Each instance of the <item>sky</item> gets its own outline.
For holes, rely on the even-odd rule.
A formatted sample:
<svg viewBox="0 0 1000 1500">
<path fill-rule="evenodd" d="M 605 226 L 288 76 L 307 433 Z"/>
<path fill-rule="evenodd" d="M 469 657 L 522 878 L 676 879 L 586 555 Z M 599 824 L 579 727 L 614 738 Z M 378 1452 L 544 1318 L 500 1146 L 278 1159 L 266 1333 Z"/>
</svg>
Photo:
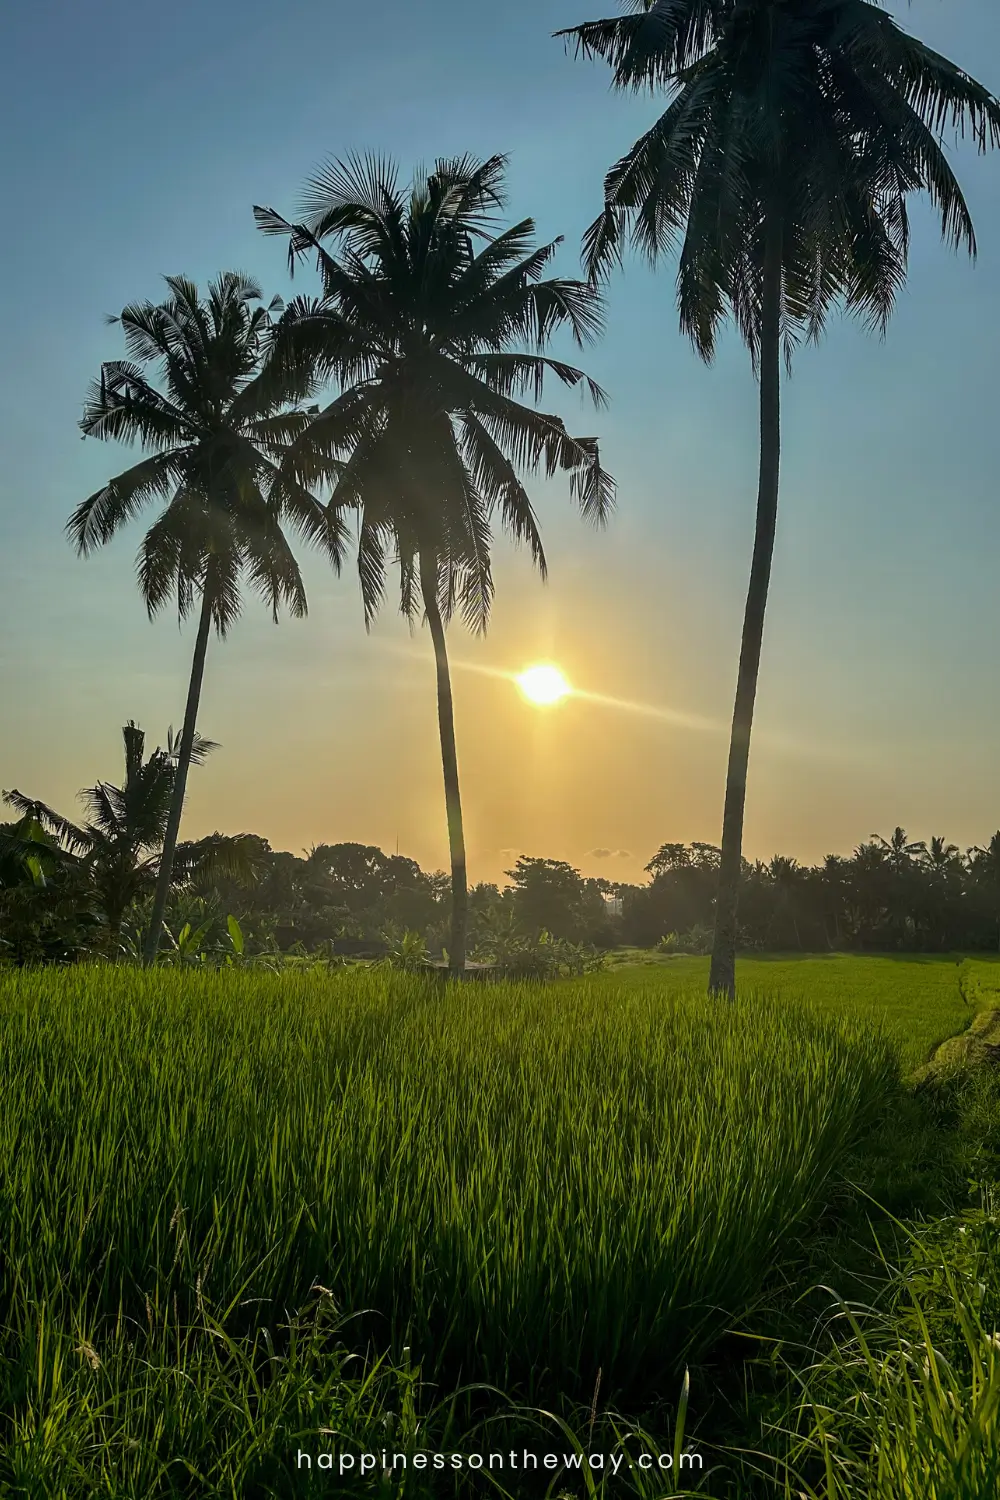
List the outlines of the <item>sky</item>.
<svg viewBox="0 0 1000 1500">
<path fill-rule="evenodd" d="M 80 439 L 77 424 L 87 383 L 122 347 L 104 315 L 161 292 L 163 275 L 182 272 L 202 283 L 229 266 L 251 271 L 270 294 L 289 292 L 281 243 L 254 229 L 254 202 L 291 213 L 306 177 L 327 159 L 357 150 L 390 153 L 405 172 L 440 155 L 510 153 L 510 214 L 536 217 L 540 237 L 565 236 L 558 269 L 575 275 L 581 234 L 599 210 L 603 172 L 658 115 L 662 100 L 612 94 L 604 64 L 575 61 L 551 32 L 613 11 L 615 0 L 511 0 L 501 9 L 446 0 L 349 5 L 342 0 L 92 0 L 38 0 L 7 12 L 0 61 L 3 329 L 0 357 L 0 782 L 72 812 L 79 787 L 121 777 L 121 724 L 135 718 L 155 745 L 181 720 L 194 630 L 168 612 L 149 622 L 133 582 L 137 529 L 88 560 L 75 557 L 61 530 L 72 508 L 130 460 L 126 451 Z M 751 758 L 744 849 L 751 859 L 781 852 L 809 863 L 901 823 L 912 835 L 982 843 L 1000 823 L 996 757 L 1000 737 L 997 332 L 1000 322 L 1000 161 L 959 145 L 952 151 L 978 228 L 977 265 L 944 248 L 929 210 L 916 208 L 910 279 L 884 342 L 838 317 L 820 346 L 801 351 L 784 394 L 782 493 Z M 707 368 L 678 333 L 672 264 L 654 274 L 633 260 L 610 284 L 607 336 L 582 360 L 612 398 L 597 416 L 573 394 L 549 397 L 574 431 L 601 436 L 604 461 L 618 481 L 618 511 L 603 533 L 587 526 L 559 484 L 535 486 L 551 576 L 542 585 L 523 554 L 497 546 L 495 613 L 486 639 L 450 632 L 471 878 L 496 880 L 519 853 L 567 859 L 587 874 L 634 881 L 662 841 L 718 840 L 732 699 L 754 521 L 758 396 L 745 351 L 731 333 Z M 387 607 L 366 636 L 353 568 L 338 580 L 317 558 L 303 557 L 310 617 L 276 626 L 252 597 L 229 639 L 211 643 L 199 729 L 222 746 L 191 778 L 185 833 L 256 831 L 280 849 L 356 839 L 443 868 L 447 855 L 430 640 Z M 1000 36 L 993 0 L 897 0 L 897 20 L 1000 91 Z M 582 694 L 546 711 L 528 705 L 506 675 L 540 660 L 556 662 Z"/>
</svg>

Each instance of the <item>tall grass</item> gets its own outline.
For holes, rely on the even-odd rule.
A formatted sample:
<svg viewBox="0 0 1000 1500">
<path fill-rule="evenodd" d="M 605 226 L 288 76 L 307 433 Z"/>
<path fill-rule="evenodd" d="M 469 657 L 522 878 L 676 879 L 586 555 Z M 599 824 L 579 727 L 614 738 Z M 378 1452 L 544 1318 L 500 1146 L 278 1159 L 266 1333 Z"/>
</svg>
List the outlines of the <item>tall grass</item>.
<svg viewBox="0 0 1000 1500">
<path fill-rule="evenodd" d="M 735 1008 L 642 988 L 617 991 L 602 983 L 447 987 L 377 970 L 326 976 L 93 969 L 0 976 L 0 1295 L 6 1318 L 5 1345 L 36 1339 L 40 1312 L 99 1349 L 103 1329 L 193 1318 L 209 1303 L 232 1336 L 285 1323 L 320 1284 L 342 1313 L 369 1313 L 355 1328 L 381 1348 L 409 1346 L 426 1373 L 587 1397 L 601 1370 L 604 1391 L 652 1390 L 745 1311 L 823 1196 L 829 1178 L 897 1075 L 894 1053 L 876 1036 L 761 997 L 744 996 Z"/>
<path fill-rule="evenodd" d="M 910 1232 L 908 1250 L 899 1266 L 887 1267 L 887 1287 L 877 1307 L 865 1308 L 842 1303 L 836 1308 L 816 1363 L 794 1378 L 800 1394 L 787 1416 L 783 1493 L 798 1500 L 970 1500 L 1000 1495 L 1000 1215 L 988 1196 L 988 1208 L 936 1221 Z"/>
</svg>

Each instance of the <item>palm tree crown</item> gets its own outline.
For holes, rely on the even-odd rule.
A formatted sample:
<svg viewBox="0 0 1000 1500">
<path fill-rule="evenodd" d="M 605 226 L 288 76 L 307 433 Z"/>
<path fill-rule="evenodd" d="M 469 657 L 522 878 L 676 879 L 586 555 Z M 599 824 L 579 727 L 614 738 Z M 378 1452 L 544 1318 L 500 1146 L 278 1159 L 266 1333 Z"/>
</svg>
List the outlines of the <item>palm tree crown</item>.
<svg viewBox="0 0 1000 1500">
<path fill-rule="evenodd" d="M 667 110 L 605 178 L 605 210 L 587 233 L 585 251 L 590 274 L 599 275 L 621 259 L 625 238 L 653 261 L 681 239 L 677 284 L 681 324 L 704 357 L 712 358 L 719 326 L 729 307 L 755 359 L 760 349 L 767 217 L 781 223 L 781 327 L 787 354 L 801 336 L 817 337 L 837 300 L 883 330 L 906 272 L 909 239 L 908 196 L 927 192 L 949 243 L 975 254 L 975 231 L 962 191 L 945 155 L 942 138 L 948 125 L 968 131 L 980 148 L 1000 142 L 1000 103 L 967 73 L 908 34 L 873 0 L 632 0 L 632 14 L 567 30 L 581 52 L 606 58 L 620 89 L 666 88 L 672 96 Z"/>
<path fill-rule="evenodd" d="M 501 232 L 496 218 L 503 206 L 503 156 L 485 161 L 439 161 L 430 175 L 418 174 L 408 192 L 400 188 L 395 168 L 381 160 L 334 162 L 313 180 L 303 204 L 303 222 L 292 224 L 269 209 L 254 209 L 263 231 L 288 236 L 290 265 L 313 253 L 322 279 L 322 298 L 295 298 L 281 322 L 280 368 L 335 380 L 342 391 L 309 428 L 308 440 L 335 461 L 334 506 L 360 511 L 359 568 L 366 620 L 370 620 L 384 596 L 386 552 L 391 548 L 401 567 L 403 609 L 411 616 L 417 605 L 417 560 L 430 553 L 437 565 L 444 616 L 457 604 L 471 624 L 485 627 L 492 595 L 490 521 L 495 514 L 514 540 L 526 542 L 543 573 L 546 562 L 533 507 L 519 474 L 564 471 L 586 516 L 603 522 L 613 502 L 613 483 L 601 466 L 596 440 L 571 437 L 562 420 L 518 401 L 527 392 L 539 401 L 547 374 L 570 386 L 584 385 L 598 405 L 605 399 L 599 387 L 575 367 L 541 352 L 563 327 L 580 346 L 602 328 L 601 303 L 593 288 L 579 281 L 542 277 L 559 241 L 534 247 L 534 224 L 529 218 Z"/>
<path fill-rule="evenodd" d="M 66 525 L 69 536 L 83 555 L 106 543 L 152 501 L 167 502 L 142 541 L 137 568 L 141 591 L 151 616 L 175 594 L 182 618 L 206 586 L 210 592 L 212 616 L 218 632 L 224 635 L 238 614 L 244 574 L 276 613 L 282 603 L 295 615 L 305 614 L 306 600 L 298 566 L 280 526 L 284 518 L 326 549 L 337 567 L 342 559 L 343 532 L 299 478 L 288 447 L 307 428 L 312 413 L 289 404 L 310 394 L 306 383 L 279 382 L 266 362 L 279 302 L 263 308 L 258 287 L 240 273 L 228 272 L 211 284 L 207 299 L 201 300 L 195 285 L 183 277 L 166 277 L 170 297 L 160 305 L 147 302 L 126 307 L 118 318 L 132 359 L 105 363 L 87 398 L 81 427 L 85 435 L 143 446 L 154 451 L 82 502 Z M 159 373 L 161 390 L 150 375 L 150 365 Z"/>
</svg>

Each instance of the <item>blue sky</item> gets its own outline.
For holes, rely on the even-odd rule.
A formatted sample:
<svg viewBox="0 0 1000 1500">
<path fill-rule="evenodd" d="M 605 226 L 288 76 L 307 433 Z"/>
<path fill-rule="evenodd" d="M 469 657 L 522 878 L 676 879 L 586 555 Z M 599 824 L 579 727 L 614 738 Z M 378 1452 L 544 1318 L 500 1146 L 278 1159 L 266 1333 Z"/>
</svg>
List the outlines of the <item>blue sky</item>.
<svg viewBox="0 0 1000 1500">
<path fill-rule="evenodd" d="M 612 9 L 580 0 L 509 0 L 502 11 L 444 0 L 359 6 L 317 0 L 34 3 L 6 17 L 0 79 L 4 221 L 0 269 L 6 292 L 0 376 L 0 781 L 69 808 L 80 785 L 119 772 L 119 725 L 134 716 L 157 742 L 181 718 L 191 634 L 168 615 L 148 624 L 131 577 L 137 532 L 86 562 L 74 558 L 60 531 L 69 510 L 126 460 L 105 445 L 81 442 L 76 427 L 86 383 L 121 346 L 103 315 L 158 291 L 161 274 L 182 271 L 202 281 L 229 265 L 252 271 L 270 292 L 288 292 L 281 245 L 254 230 L 254 201 L 289 212 L 306 175 L 328 156 L 363 149 L 392 153 L 404 169 L 440 154 L 510 152 L 511 213 L 536 216 L 541 236 L 566 235 L 559 266 L 574 268 L 580 235 L 599 208 L 602 173 L 656 115 L 656 100 L 611 95 L 604 66 L 573 61 L 550 32 Z M 943 248 L 927 210 L 917 209 L 910 281 L 884 344 L 838 319 L 821 346 L 802 353 L 786 392 L 781 509 L 748 800 L 746 852 L 815 858 L 901 821 L 915 835 L 980 841 L 1000 823 L 994 759 L 1000 732 L 996 331 L 1000 323 L 1000 159 L 954 153 L 977 223 L 981 253 L 975 269 Z M 672 272 L 631 265 L 610 287 L 608 336 L 585 360 L 613 397 L 610 412 L 594 418 L 570 396 L 559 407 L 579 431 L 598 431 L 619 486 L 619 514 L 603 536 L 587 531 L 556 486 L 539 495 L 553 576 L 543 589 L 521 556 L 498 552 L 496 617 L 485 643 L 454 632 L 459 729 L 473 877 L 495 877 L 514 851 L 566 857 L 593 873 L 611 866 L 595 849 L 625 850 L 614 869 L 632 878 L 663 839 L 716 838 L 755 498 L 756 392 L 744 351 L 731 336 L 707 370 L 677 333 Z M 274 628 L 253 601 L 231 639 L 211 652 L 201 725 L 224 748 L 192 779 L 190 831 L 255 829 L 283 848 L 348 837 L 400 847 L 432 867 L 446 860 L 429 645 L 388 611 L 366 639 L 352 575 L 338 582 L 309 560 L 310 620 Z M 1000 90 L 1000 32 L 988 0 L 918 0 L 896 10 L 899 21 Z M 581 688 L 712 720 L 714 732 L 578 701 L 541 715 L 476 664 L 515 669 L 541 657 L 557 659 Z"/>
</svg>

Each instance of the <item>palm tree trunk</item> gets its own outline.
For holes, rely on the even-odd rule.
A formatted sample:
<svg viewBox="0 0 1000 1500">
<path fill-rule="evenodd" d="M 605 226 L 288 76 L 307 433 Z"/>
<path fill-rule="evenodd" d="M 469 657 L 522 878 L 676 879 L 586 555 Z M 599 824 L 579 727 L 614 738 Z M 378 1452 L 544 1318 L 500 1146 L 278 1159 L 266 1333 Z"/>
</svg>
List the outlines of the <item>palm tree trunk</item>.
<svg viewBox="0 0 1000 1500">
<path fill-rule="evenodd" d="M 174 782 L 153 900 L 153 908 L 144 948 L 143 961 L 146 966 L 152 964 L 157 956 L 171 881 L 174 857 L 182 814 L 200 700 L 212 613 L 213 593 L 209 583 L 206 579 L 190 677 L 187 700 Z"/>
<path fill-rule="evenodd" d="M 438 714 L 452 872 L 452 910 L 449 969 L 453 976 L 464 974 L 468 905 L 467 868 L 459 781 L 452 694 L 444 628 L 437 601 L 438 568 L 436 558 L 421 555 L 420 576 L 423 601 L 434 647 L 437 675 Z"/>
<path fill-rule="evenodd" d="M 760 468 L 755 540 L 745 613 L 728 765 L 714 939 L 709 978 L 709 992 L 734 999 L 737 913 L 742 861 L 742 839 L 750 740 L 776 525 L 780 454 L 780 325 L 782 282 L 782 222 L 779 210 L 771 209 L 766 222 L 760 357 Z"/>
</svg>

